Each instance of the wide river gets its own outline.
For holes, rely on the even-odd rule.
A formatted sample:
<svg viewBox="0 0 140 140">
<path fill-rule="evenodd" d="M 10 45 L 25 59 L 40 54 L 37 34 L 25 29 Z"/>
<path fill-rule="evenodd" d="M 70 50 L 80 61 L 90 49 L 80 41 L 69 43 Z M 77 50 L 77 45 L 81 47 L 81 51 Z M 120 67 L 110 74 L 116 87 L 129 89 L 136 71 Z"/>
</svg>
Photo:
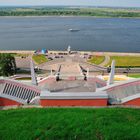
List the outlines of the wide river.
<svg viewBox="0 0 140 140">
<path fill-rule="evenodd" d="M 104 18 L 82 17 L 0 17 L 0 50 L 32 50 L 44 48 L 51 50 L 66 50 L 68 45 L 70 45 L 73 51 L 74 50 L 100 51 L 125 52 L 140 52 L 140 19 L 114 18 Z M 78 30 L 73 32 L 68 29 Z"/>
</svg>

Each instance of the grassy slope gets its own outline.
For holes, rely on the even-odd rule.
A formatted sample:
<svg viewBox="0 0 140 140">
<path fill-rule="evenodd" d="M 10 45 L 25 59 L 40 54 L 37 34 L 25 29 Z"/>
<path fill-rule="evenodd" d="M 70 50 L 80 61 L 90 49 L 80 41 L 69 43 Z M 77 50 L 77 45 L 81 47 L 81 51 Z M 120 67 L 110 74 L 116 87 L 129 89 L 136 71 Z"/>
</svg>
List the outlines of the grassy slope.
<svg viewBox="0 0 140 140">
<path fill-rule="evenodd" d="M 130 56 L 111 56 L 110 59 L 111 57 L 109 64 L 107 64 L 107 66 L 112 64 L 111 63 L 113 59 L 116 60 L 116 66 L 119 66 L 117 67 L 122 66 L 120 67 L 125 66 L 127 67 L 128 66 L 136 67 L 140 67 L 140 57 Z"/>
<path fill-rule="evenodd" d="M 47 62 L 48 60 L 45 55 L 33 55 L 33 57 L 32 57 L 36 64 L 41 64 Z"/>
<path fill-rule="evenodd" d="M 24 109 L 12 110 L 0 111 L 0 134 L 1 140 L 20 140 L 18 139 L 27 140 L 31 139 L 36 140 L 45 140 L 43 139 L 51 140 L 55 139 L 60 140 L 68 139 L 75 140 L 73 139 L 80 140 L 105 140 L 103 139 L 110 140 L 140 140 L 140 109 L 123 109 L 119 108 L 105 109 L 85 109 L 71 108 L 67 109 L 55 108 L 49 108 L 47 109 Z"/>
<path fill-rule="evenodd" d="M 90 63 L 99 65 L 100 64 L 104 61 L 105 57 L 103 56 L 97 56 L 93 57 L 89 60 L 87 61 Z"/>
<path fill-rule="evenodd" d="M 130 74 L 127 76 L 134 78 L 140 78 L 140 74 Z"/>
</svg>

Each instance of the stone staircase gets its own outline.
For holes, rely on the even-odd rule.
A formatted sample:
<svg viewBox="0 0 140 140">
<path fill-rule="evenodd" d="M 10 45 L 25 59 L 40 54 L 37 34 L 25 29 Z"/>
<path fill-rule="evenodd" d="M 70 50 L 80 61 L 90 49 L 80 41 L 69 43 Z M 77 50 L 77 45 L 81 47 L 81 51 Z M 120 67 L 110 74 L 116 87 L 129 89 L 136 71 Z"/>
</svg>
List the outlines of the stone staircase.
<svg viewBox="0 0 140 140">
<path fill-rule="evenodd" d="M 22 104 L 25 104 L 30 103 L 31 100 L 37 96 L 40 96 L 40 91 L 37 87 L 33 86 L 26 85 L 16 81 L 12 80 L 0 80 L 0 98 L 6 98 L 12 100 L 13 100 Z"/>
</svg>

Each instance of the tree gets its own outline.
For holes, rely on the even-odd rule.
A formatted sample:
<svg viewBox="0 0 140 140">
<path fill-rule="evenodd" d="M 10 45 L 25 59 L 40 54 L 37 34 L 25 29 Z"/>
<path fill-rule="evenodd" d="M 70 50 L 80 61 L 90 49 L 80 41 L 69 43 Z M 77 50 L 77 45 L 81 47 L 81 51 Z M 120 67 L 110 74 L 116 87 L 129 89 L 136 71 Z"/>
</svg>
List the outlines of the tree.
<svg viewBox="0 0 140 140">
<path fill-rule="evenodd" d="M 0 76 L 8 76 L 12 75 L 16 73 L 16 65 L 14 56 L 13 56 L 10 54 L 0 54 Z"/>
</svg>

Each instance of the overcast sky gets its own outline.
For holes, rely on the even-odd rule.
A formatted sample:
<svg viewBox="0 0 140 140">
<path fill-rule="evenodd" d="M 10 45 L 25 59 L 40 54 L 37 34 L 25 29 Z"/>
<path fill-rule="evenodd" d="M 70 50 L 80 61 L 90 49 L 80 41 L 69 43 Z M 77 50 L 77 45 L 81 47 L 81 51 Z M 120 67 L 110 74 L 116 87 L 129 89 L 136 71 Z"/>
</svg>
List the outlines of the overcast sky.
<svg viewBox="0 0 140 140">
<path fill-rule="evenodd" d="M 82 5 L 89 6 L 114 6 L 131 7 L 140 7 L 140 0 L 0 0 L 0 6 L 10 5 L 14 6 L 15 5 L 79 5 L 84 6 Z"/>
</svg>

